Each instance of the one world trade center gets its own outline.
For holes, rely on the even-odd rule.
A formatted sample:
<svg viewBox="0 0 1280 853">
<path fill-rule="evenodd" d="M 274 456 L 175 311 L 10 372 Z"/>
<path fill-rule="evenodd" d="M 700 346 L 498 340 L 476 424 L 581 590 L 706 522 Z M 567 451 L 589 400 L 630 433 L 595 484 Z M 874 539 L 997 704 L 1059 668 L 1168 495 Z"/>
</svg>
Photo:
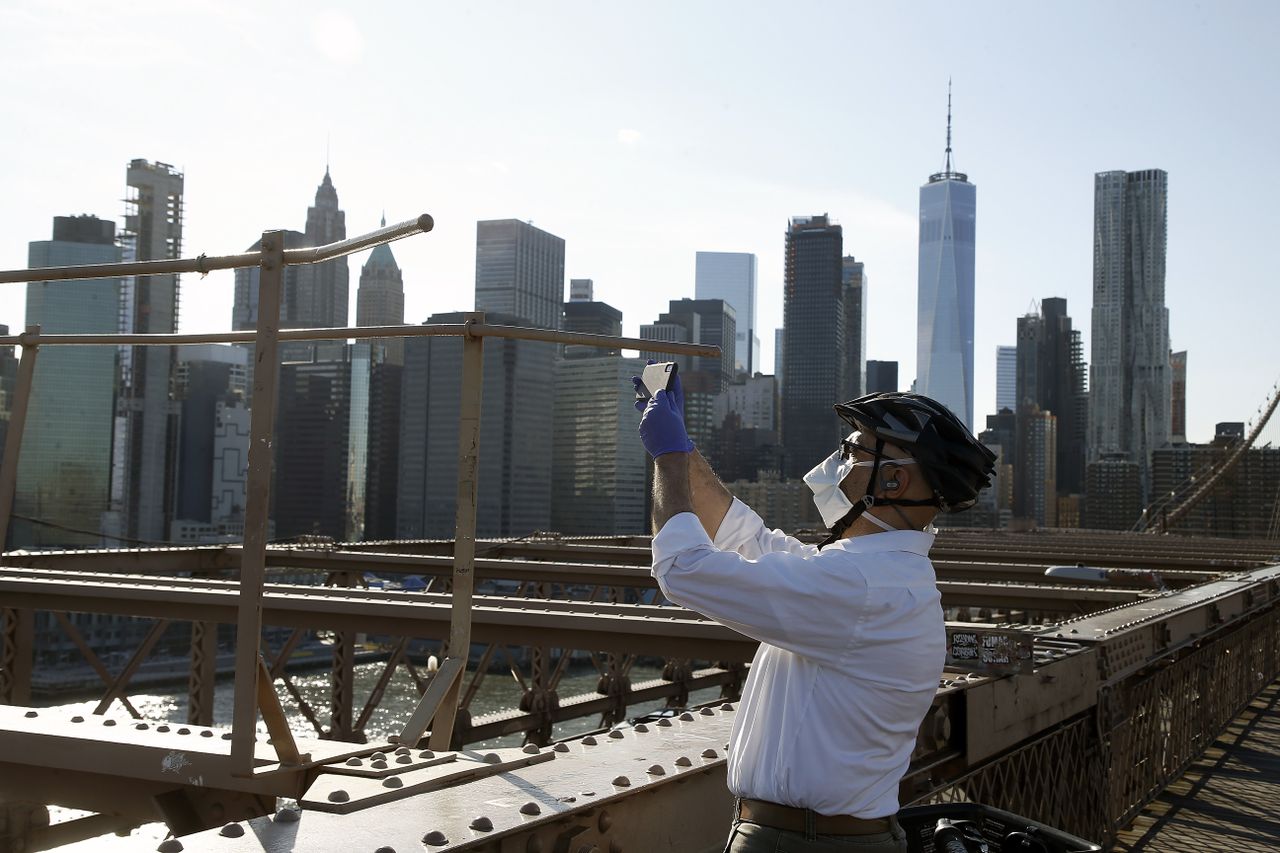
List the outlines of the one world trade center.
<svg viewBox="0 0 1280 853">
<path fill-rule="evenodd" d="M 917 357 L 917 391 L 944 404 L 972 430 L 973 426 L 974 284 L 976 189 L 965 174 L 953 171 L 951 141 L 951 109 L 949 92 L 945 169 L 932 175 L 920 191 Z"/>
</svg>

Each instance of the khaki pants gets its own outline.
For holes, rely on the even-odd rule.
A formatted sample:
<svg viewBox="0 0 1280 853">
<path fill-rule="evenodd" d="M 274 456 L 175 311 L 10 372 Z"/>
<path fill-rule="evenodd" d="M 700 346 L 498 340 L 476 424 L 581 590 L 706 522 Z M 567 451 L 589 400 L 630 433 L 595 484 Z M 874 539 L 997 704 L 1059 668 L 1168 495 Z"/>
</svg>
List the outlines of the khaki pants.
<svg viewBox="0 0 1280 853">
<path fill-rule="evenodd" d="M 724 853 L 907 853 L 908 847 L 905 834 L 895 818 L 890 818 L 891 832 L 866 835 L 817 835 L 807 840 L 804 833 L 788 831 L 744 821 L 735 821 Z"/>
</svg>

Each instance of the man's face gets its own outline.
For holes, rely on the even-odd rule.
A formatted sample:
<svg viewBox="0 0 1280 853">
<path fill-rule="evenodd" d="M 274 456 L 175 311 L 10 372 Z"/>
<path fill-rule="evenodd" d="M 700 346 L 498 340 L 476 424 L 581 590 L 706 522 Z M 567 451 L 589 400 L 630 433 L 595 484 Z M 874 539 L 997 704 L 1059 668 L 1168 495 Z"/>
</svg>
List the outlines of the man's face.
<svg viewBox="0 0 1280 853">
<path fill-rule="evenodd" d="M 840 443 L 844 458 L 860 464 L 853 468 L 841 483 L 841 490 L 854 503 L 866 494 L 874 466 L 876 440 L 869 434 L 856 432 Z M 907 454 L 894 445 L 885 444 L 881 451 L 883 456 L 877 475 L 882 480 L 891 479 L 887 474 L 898 469 L 894 467 L 886 467 L 892 458 L 907 458 Z"/>
</svg>

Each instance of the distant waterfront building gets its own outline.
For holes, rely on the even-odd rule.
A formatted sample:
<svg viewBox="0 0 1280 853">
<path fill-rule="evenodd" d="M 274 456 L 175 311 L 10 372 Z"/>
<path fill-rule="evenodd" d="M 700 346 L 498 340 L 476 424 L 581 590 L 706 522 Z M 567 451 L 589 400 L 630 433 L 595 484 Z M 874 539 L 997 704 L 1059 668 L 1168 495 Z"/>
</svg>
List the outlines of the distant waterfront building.
<svg viewBox="0 0 1280 853">
<path fill-rule="evenodd" d="M 983 517 L 972 522 L 972 526 L 1006 529 L 1013 518 L 1014 494 L 1014 451 L 1016 428 L 1016 416 L 1011 409 L 1002 409 L 998 414 L 986 416 L 986 429 L 977 435 L 977 439 L 997 454 L 992 485 L 981 493 L 977 510 L 982 511 Z"/>
<path fill-rule="evenodd" d="M 740 427 L 777 431 L 777 409 L 778 395 L 776 377 L 760 374 L 750 377 L 741 377 L 730 385 L 716 400 L 715 419 L 717 424 L 721 424 L 730 412 L 739 415 Z"/>
<path fill-rule="evenodd" d="M 729 480 L 725 485 L 732 495 L 748 505 L 763 519 L 767 527 L 779 529 L 790 533 L 799 530 L 821 530 L 825 527 L 812 499 L 812 493 L 806 484 L 799 480 L 780 480 L 775 477 L 766 477 L 755 481 Z"/>
<path fill-rule="evenodd" d="M 1280 493 L 1280 449 L 1269 447 L 1251 447 L 1230 473 L 1223 476 L 1209 493 L 1180 520 L 1169 526 L 1169 532 L 1184 535 L 1263 539 L 1273 537 L 1276 513 L 1275 496 Z M 1197 481 L 1223 462 L 1239 438 L 1232 430 L 1218 433 L 1211 445 L 1187 444 L 1167 445 L 1152 452 L 1153 495 L 1171 498 L 1157 517 L 1148 520 L 1148 526 L 1159 529 L 1165 514 L 1181 503 L 1197 486 Z"/>
<path fill-rule="evenodd" d="M 477 223 L 475 299 L 476 310 L 509 315 L 516 318 L 515 324 L 557 330 L 561 328 L 565 282 L 564 274 L 565 240 L 518 219 L 481 221 Z"/>
<path fill-rule="evenodd" d="M 834 403 L 849 399 L 846 366 L 850 360 L 846 330 L 848 315 L 844 306 L 843 241 L 842 228 L 824 215 L 791 218 L 786 236 L 784 294 L 784 318 L 785 338 L 782 381 L 781 440 L 786 452 L 785 478 L 799 478 L 835 449 L 847 428 L 831 409 Z"/>
<path fill-rule="evenodd" d="M 97 533 L 109 504 L 114 408 L 115 358 L 109 348 L 60 346 L 45 349 L 37 360 L 21 451 L 14 502 L 14 517 L 8 547 L 96 547 L 104 543 Z M 121 280 L 116 278 L 27 284 L 25 325 L 40 324 L 42 333 L 117 333 Z M 96 264 L 120 261 L 121 253 L 115 242 L 115 223 L 88 215 L 53 218 L 52 239 L 29 243 L 28 267 Z M 106 539 L 105 544 L 116 546 L 126 543 Z"/>
<path fill-rule="evenodd" d="M 897 361 L 867 360 L 866 365 L 866 393 L 897 392 L 899 385 Z"/>
<path fill-rule="evenodd" d="M 1091 529 L 1116 530 L 1131 530 L 1140 517 L 1144 506 L 1141 473 L 1138 463 L 1130 460 L 1126 454 L 1114 454 L 1089 462 L 1086 466 L 1085 500 L 1083 514 L 1083 527 Z"/>
<path fill-rule="evenodd" d="M 284 538 L 318 534 L 341 542 L 350 538 L 348 528 L 348 488 L 363 490 L 363 478 L 350 482 L 353 375 L 356 371 L 349 346 L 343 360 L 284 362 L 279 371 L 273 496 L 277 536 Z M 367 345 L 364 365 L 367 371 Z"/>
<path fill-rule="evenodd" d="M 1055 495 L 1041 496 L 1038 491 L 1052 484 L 1058 496 L 1083 493 L 1084 487 L 1084 469 L 1086 458 L 1086 378 L 1079 332 L 1073 329 L 1065 298 L 1045 298 L 1040 304 L 1040 313 L 1017 318 L 1016 374 L 1017 426 L 1015 462 L 1015 517 L 1033 519 L 1040 525 L 1053 525 Z M 1045 413 L 1054 415 L 1055 460 L 1053 478 L 1045 477 L 1039 457 L 1044 447 L 1045 427 L 1039 423 Z"/>
<path fill-rule="evenodd" d="M 1017 406 L 1017 387 L 1016 383 L 1017 361 L 1017 345 L 998 345 L 996 349 L 996 413 L 1004 409 L 1015 411 Z"/>
<path fill-rule="evenodd" d="M 757 272 L 757 259 L 754 254 L 698 251 L 696 255 L 695 296 L 698 300 L 721 299 L 735 309 L 736 327 L 732 366 L 735 372 L 745 372 L 750 375 L 757 370 L 759 361 L 756 332 Z"/>
<path fill-rule="evenodd" d="M 567 332 L 602 335 L 618 337 L 622 335 L 622 312 L 607 303 L 588 300 L 571 300 L 563 304 L 563 329 Z M 619 350 L 612 348 L 605 349 L 586 345 L 565 345 L 564 358 L 594 357 L 604 355 L 619 355 Z"/>
<path fill-rule="evenodd" d="M 952 169 L 950 97 L 949 93 L 946 157 L 943 171 L 932 175 L 920 191 L 918 275 L 917 391 L 945 405 L 970 428 L 973 424 L 973 374 L 974 336 L 976 188 L 965 175 Z"/>
<path fill-rule="evenodd" d="M 356 326 L 384 326 L 404 324 L 404 303 L 405 297 L 402 273 L 388 244 L 384 244 L 374 248 L 361 270 L 357 294 Z M 388 361 L 394 364 L 403 364 L 403 338 L 370 339 L 371 359 L 373 363 Z M 385 214 L 381 221 L 381 226 L 386 227 Z"/>
<path fill-rule="evenodd" d="M 365 520 L 364 539 L 369 540 L 396 539 L 397 501 L 399 474 L 401 400 L 403 391 L 404 369 L 402 364 L 388 361 L 370 363 L 365 500 Z"/>
<path fill-rule="evenodd" d="M 173 511 L 176 482 L 175 454 L 178 437 L 178 406 L 171 393 L 176 361 L 174 346 L 120 346 L 112 468 L 111 511 L 103 527 L 118 536 L 160 542 L 166 538 Z M 118 235 L 124 261 L 164 260 L 181 258 L 184 176 L 169 165 L 135 158 L 127 168 L 125 225 Z M 123 277 L 121 281 L 118 332 L 164 334 L 177 332 L 179 308 L 179 276 L 174 274 Z"/>
<path fill-rule="evenodd" d="M 550 528 L 553 413 L 546 400 L 547 378 L 554 375 L 555 346 L 537 341 L 490 338 L 485 342 L 477 515 L 477 536 L 519 536 Z M 455 530 L 463 344 L 457 337 L 407 338 L 402 403 L 397 518 L 397 538 L 453 537 Z M 453 312 L 433 315 L 427 323 L 464 323 L 466 314 Z M 516 325 L 529 320 L 502 314 L 487 314 L 486 323 Z"/>
<path fill-rule="evenodd" d="M 646 492 L 646 454 L 635 433 L 638 420 L 629 378 L 643 370 L 643 359 L 603 355 L 561 359 L 555 366 L 551 507 L 551 527 L 560 533 L 586 535 L 641 534 L 646 532 L 645 506 Z"/>
<path fill-rule="evenodd" d="M 1015 439 L 1016 457 L 1014 465 L 1014 517 L 1034 522 L 1039 527 L 1057 527 L 1057 446 L 1058 418 L 1052 413 L 1041 409 L 1033 403 L 1020 407 L 1017 417 L 1017 434 Z"/>
<path fill-rule="evenodd" d="M 1165 305 L 1165 276 L 1167 225 L 1167 173 L 1157 168 L 1135 172 L 1113 171 L 1095 174 L 1094 264 L 1090 378 L 1089 458 L 1126 458 L 1138 465 L 1142 504 L 1148 503 L 1150 452 L 1170 441 L 1172 413 L 1168 311 Z"/>
<path fill-rule="evenodd" d="M 680 369 L 684 371 L 699 371 L 711 378 L 712 393 L 720 393 L 734 378 L 733 352 L 736 338 L 737 318 L 733 307 L 721 298 L 670 300 L 668 311 L 660 315 L 656 323 L 642 328 L 641 337 L 653 340 L 681 341 L 719 346 L 722 353 L 720 357 L 700 356 L 687 359 Z M 665 361 L 672 360 L 671 356 L 656 353 L 641 355 Z M 649 335 L 680 335 L 679 328 L 684 330 L 684 335 L 673 337 L 649 337 Z"/>
<path fill-rule="evenodd" d="M 246 493 L 248 452 L 250 445 L 250 421 L 249 412 L 243 400 L 228 400 L 216 402 L 214 414 L 212 497 L 210 508 L 210 519 L 213 524 L 243 524 L 244 512 L 247 505 Z"/>
<path fill-rule="evenodd" d="M 1171 387 L 1171 441 L 1175 443 L 1185 443 L 1187 439 L 1186 424 L 1186 382 L 1187 350 L 1170 353 Z"/>
<path fill-rule="evenodd" d="M 842 400 L 849 400 L 862 396 L 867 386 L 865 348 L 866 341 L 867 295 L 868 282 L 863 262 L 856 261 L 853 256 L 845 256 L 842 261 L 842 282 L 844 290 L 845 330 L 845 357 L 843 363 L 845 373 Z"/>
<path fill-rule="evenodd" d="M 592 279 L 570 279 L 570 302 L 589 302 L 594 301 L 594 283 Z"/>
<path fill-rule="evenodd" d="M 245 350 L 232 345 L 203 344 L 179 347 L 176 377 L 176 396 L 180 405 L 181 423 L 177 461 L 177 489 L 173 524 L 183 521 L 213 523 L 215 504 L 221 511 L 229 502 L 243 508 L 243 466 L 247 463 L 248 433 L 244 435 L 243 453 L 228 459 L 226 443 L 228 412 L 243 408 L 245 373 Z M 236 476 L 235 486 L 240 498 L 223 496 L 228 475 Z M 220 433 L 224 438 L 223 447 L 218 448 Z M 228 464 L 239 471 L 227 471 Z"/>
</svg>

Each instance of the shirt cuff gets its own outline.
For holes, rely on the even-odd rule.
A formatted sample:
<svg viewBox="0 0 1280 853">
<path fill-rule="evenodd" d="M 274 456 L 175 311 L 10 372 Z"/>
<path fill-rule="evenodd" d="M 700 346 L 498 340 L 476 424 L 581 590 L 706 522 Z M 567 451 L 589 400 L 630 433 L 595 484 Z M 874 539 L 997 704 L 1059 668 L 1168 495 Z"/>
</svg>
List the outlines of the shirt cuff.
<svg viewBox="0 0 1280 853">
<path fill-rule="evenodd" d="M 659 580 L 670 568 L 679 554 L 691 549 L 712 544 L 697 516 L 690 512 L 684 512 L 675 515 L 666 522 L 652 541 L 652 576 Z"/>
</svg>

